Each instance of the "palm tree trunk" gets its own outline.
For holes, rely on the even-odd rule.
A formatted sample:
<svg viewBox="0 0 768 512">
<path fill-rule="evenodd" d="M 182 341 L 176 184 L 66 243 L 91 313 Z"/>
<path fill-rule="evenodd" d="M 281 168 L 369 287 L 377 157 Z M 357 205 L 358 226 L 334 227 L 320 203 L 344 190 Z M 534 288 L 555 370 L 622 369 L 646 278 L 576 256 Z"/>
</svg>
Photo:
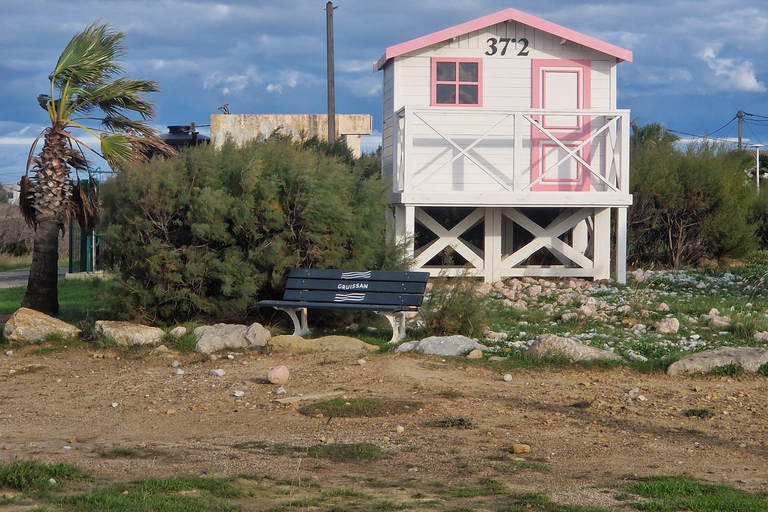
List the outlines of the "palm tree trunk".
<svg viewBox="0 0 768 512">
<path fill-rule="evenodd" d="M 35 233 L 32 261 L 26 293 L 22 302 L 21 306 L 39 311 L 49 315 L 56 315 L 59 311 L 59 306 L 57 290 L 58 276 L 58 244 L 59 224 L 55 221 L 47 220 L 38 223 Z"/>
</svg>

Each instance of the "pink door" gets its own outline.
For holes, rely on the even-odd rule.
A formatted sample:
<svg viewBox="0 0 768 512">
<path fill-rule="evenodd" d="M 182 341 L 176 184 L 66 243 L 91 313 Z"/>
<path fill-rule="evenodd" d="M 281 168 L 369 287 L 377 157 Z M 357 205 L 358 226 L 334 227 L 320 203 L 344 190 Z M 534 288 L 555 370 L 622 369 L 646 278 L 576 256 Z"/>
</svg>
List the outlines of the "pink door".
<svg viewBox="0 0 768 512">
<path fill-rule="evenodd" d="M 531 127 L 531 181 L 535 181 L 543 173 L 547 173 L 531 189 L 538 191 L 588 191 L 590 187 L 589 171 L 575 158 L 564 158 L 569 153 L 554 141 L 553 136 L 568 148 L 576 148 L 589 136 L 590 128 L 589 116 L 563 115 L 534 116 L 553 137 L 550 137 L 536 127 Z M 532 64 L 532 107 L 554 110 L 590 109 L 590 78 L 591 62 L 583 60 L 546 59 L 533 59 Z M 589 144 L 585 144 L 577 153 L 585 162 L 589 162 Z"/>
</svg>

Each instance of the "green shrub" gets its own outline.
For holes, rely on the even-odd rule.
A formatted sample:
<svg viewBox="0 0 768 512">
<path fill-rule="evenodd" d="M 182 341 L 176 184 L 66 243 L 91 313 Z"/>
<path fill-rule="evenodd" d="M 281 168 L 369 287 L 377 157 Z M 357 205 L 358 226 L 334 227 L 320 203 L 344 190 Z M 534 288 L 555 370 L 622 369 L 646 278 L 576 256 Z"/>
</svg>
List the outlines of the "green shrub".
<svg viewBox="0 0 768 512">
<path fill-rule="evenodd" d="M 240 147 L 228 140 L 220 150 L 203 146 L 182 152 L 177 158 L 130 166 L 117 172 L 102 188 L 104 220 L 102 230 L 119 276 L 112 293 L 124 316 L 132 313 L 148 320 L 181 321 L 198 316 L 231 319 L 247 317 L 258 299 L 280 297 L 288 269 L 295 267 L 382 269 L 388 256 L 395 254 L 385 246 L 386 194 L 378 175 L 370 176 L 370 157 L 348 163 L 328 155 L 321 145 L 294 143 L 287 137 L 276 135 L 265 141 L 249 142 Z"/>
<path fill-rule="evenodd" d="M 636 264 L 657 264 L 678 268 L 698 263 L 703 258 L 741 257 L 754 253 L 757 247 L 756 231 L 761 218 L 754 205 L 755 197 L 754 187 L 747 182 L 744 172 L 744 153 L 725 149 L 710 143 L 691 145 L 684 151 L 679 151 L 671 144 L 636 143 L 632 146 L 630 191 L 635 200 L 629 211 L 629 223 L 628 227 L 630 260 Z"/>
<path fill-rule="evenodd" d="M 473 338 L 481 336 L 489 322 L 493 311 L 491 301 L 483 297 L 476 296 L 475 291 L 476 280 L 466 274 L 456 278 L 441 277 L 434 280 L 431 292 L 425 296 L 420 312 L 423 322 L 423 330 L 430 335 L 451 335 L 460 334 Z"/>
</svg>

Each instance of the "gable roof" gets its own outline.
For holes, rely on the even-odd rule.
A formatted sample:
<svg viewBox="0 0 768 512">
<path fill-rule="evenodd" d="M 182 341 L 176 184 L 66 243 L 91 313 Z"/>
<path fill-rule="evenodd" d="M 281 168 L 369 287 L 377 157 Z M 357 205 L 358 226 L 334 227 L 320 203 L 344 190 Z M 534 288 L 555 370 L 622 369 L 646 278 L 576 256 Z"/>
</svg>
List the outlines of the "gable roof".
<svg viewBox="0 0 768 512">
<path fill-rule="evenodd" d="M 387 48 L 385 53 L 374 66 L 374 71 L 380 71 L 388 61 L 396 57 L 475 31 L 483 29 L 490 26 L 509 21 L 514 21 L 551 34 L 598 51 L 614 57 L 621 61 L 632 62 L 633 55 L 631 51 L 619 47 L 514 9 L 511 8 L 489 15 L 393 46 Z"/>
</svg>

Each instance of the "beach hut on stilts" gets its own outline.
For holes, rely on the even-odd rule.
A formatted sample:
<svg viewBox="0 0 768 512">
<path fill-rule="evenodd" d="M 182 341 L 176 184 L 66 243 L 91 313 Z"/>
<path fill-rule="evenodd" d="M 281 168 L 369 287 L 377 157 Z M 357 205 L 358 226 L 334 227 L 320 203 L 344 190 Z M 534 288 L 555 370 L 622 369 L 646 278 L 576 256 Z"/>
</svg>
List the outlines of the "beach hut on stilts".
<svg viewBox="0 0 768 512">
<path fill-rule="evenodd" d="M 514 9 L 509 9 L 386 48 L 373 70 L 383 72 L 382 176 L 391 184 L 391 237 L 410 244 L 416 270 L 455 275 L 466 270 L 490 283 L 511 276 L 609 278 L 613 267 L 617 281 L 626 282 L 627 209 L 633 200 L 629 192 L 629 111 L 617 109 L 617 64 L 632 61 L 632 52 Z"/>
</svg>

